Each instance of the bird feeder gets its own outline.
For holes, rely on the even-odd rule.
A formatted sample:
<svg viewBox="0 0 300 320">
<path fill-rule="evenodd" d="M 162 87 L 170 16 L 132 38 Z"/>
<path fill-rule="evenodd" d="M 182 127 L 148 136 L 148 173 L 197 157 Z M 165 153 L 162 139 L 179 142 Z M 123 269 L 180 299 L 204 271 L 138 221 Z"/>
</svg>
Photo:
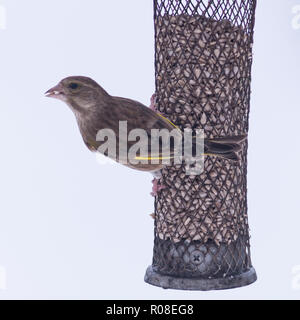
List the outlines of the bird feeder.
<svg viewBox="0 0 300 320">
<path fill-rule="evenodd" d="M 255 16 L 256 0 L 154 0 L 156 95 L 158 111 L 180 128 L 204 129 L 205 138 L 211 138 L 242 135 L 248 133 L 253 33 Z M 200 175 L 186 175 L 184 164 L 164 167 L 160 183 L 166 186 L 155 198 L 155 219 L 153 263 L 147 270 L 145 277 L 146 283 L 165 288 L 195 290 L 226 289 L 248 285 L 256 281 L 256 274 L 251 262 L 247 213 L 247 149 L 248 145 L 246 140 L 240 153 L 241 161 L 237 163 L 219 157 L 205 156 L 204 169 Z"/>
</svg>

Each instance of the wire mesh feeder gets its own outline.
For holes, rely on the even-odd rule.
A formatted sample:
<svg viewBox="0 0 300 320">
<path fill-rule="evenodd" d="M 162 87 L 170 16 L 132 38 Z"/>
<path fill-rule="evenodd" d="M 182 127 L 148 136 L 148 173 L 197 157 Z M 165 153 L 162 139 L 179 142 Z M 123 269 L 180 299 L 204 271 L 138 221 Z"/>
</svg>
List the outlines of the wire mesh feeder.
<svg viewBox="0 0 300 320">
<path fill-rule="evenodd" d="M 158 111 L 181 128 L 203 128 L 206 138 L 246 134 L 248 130 L 253 34 L 256 0 L 154 0 L 155 44 L 156 91 Z M 241 162 L 237 164 L 225 159 L 207 156 L 204 165 L 204 172 L 200 175 L 192 176 L 186 175 L 184 164 L 163 168 L 161 182 L 168 187 L 160 191 L 155 200 L 155 234 L 153 264 L 146 271 L 145 282 L 165 288 L 199 290 L 225 289 L 247 285 L 256 280 L 256 273 L 251 264 L 247 212 L 247 140 L 241 153 Z"/>
</svg>

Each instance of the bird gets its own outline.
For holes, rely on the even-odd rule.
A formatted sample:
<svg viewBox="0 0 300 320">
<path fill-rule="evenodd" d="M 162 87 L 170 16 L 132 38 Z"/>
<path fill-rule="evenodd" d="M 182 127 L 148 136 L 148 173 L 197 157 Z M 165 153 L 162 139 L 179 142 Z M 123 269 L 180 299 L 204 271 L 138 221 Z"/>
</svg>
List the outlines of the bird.
<svg viewBox="0 0 300 320">
<path fill-rule="evenodd" d="M 99 147 L 105 142 L 97 140 L 97 135 L 100 130 L 109 129 L 116 133 L 117 137 L 116 146 L 116 156 L 114 160 L 135 170 L 151 172 L 154 176 L 152 194 L 155 197 L 165 186 L 159 184 L 160 172 L 164 165 L 162 159 L 164 158 L 160 147 L 158 152 L 156 161 L 140 161 L 137 163 L 131 163 L 126 156 L 126 160 L 120 156 L 119 147 L 127 137 L 123 137 L 118 134 L 120 121 L 127 121 L 127 132 L 139 128 L 144 130 L 147 134 L 147 150 L 151 151 L 151 129 L 166 129 L 170 131 L 176 129 L 181 133 L 183 132 L 174 124 L 157 111 L 155 95 L 151 96 L 151 105 L 148 107 L 137 101 L 127 98 L 112 96 L 106 91 L 95 81 L 89 77 L 81 76 L 70 76 L 63 79 L 55 86 L 45 92 L 45 96 L 58 99 L 67 104 L 73 112 L 77 121 L 80 132 L 84 142 L 88 149 L 93 152 L 99 151 Z M 239 153 L 242 147 L 242 143 L 247 137 L 247 135 L 239 135 L 237 136 L 219 137 L 204 140 L 204 154 L 224 158 L 230 161 L 236 162 L 240 161 Z M 126 141 L 126 147 L 125 154 L 137 141 Z M 149 154 L 146 160 L 153 160 L 153 153 Z M 110 155 L 106 152 L 102 152 L 106 156 Z M 170 156 L 170 160 L 172 157 L 172 149 Z"/>
</svg>

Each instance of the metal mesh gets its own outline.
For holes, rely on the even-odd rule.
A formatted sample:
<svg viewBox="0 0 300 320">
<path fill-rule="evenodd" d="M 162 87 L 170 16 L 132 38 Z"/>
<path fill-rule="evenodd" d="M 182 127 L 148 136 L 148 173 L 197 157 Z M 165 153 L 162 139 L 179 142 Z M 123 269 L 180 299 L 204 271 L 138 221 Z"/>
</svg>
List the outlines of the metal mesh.
<svg viewBox="0 0 300 320">
<path fill-rule="evenodd" d="M 204 129 L 205 137 L 209 138 L 239 135 L 248 133 L 248 118 L 249 112 L 254 16 L 256 0 L 216 0 L 212 1 L 192 0 L 154 0 L 156 92 L 158 111 L 181 128 Z M 241 154 L 242 161 L 237 164 L 225 159 L 207 156 L 204 165 L 204 172 L 197 176 L 189 176 L 185 174 L 185 165 L 163 168 L 161 181 L 167 188 L 161 190 L 155 200 L 155 235 L 153 269 L 158 273 L 176 276 L 213 278 L 235 275 L 247 270 L 251 267 L 248 224 L 247 217 L 247 142 L 245 142 Z"/>
</svg>

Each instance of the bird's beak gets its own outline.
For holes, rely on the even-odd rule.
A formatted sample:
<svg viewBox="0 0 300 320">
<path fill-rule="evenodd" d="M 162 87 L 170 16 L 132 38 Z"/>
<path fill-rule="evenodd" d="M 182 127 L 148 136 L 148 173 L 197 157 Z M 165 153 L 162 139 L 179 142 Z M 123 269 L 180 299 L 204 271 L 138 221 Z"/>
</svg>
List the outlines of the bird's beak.
<svg viewBox="0 0 300 320">
<path fill-rule="evenodd" d="M 58 98 L 58 99 L 63 97 L 61 96 L 64 96 L 63 88 L 62 88 L 61 84 L 58 84 L 58 85 L 50 89 L 46 92 L 45 91 L 45 96 L 47 97 Z"/>
</svg>

